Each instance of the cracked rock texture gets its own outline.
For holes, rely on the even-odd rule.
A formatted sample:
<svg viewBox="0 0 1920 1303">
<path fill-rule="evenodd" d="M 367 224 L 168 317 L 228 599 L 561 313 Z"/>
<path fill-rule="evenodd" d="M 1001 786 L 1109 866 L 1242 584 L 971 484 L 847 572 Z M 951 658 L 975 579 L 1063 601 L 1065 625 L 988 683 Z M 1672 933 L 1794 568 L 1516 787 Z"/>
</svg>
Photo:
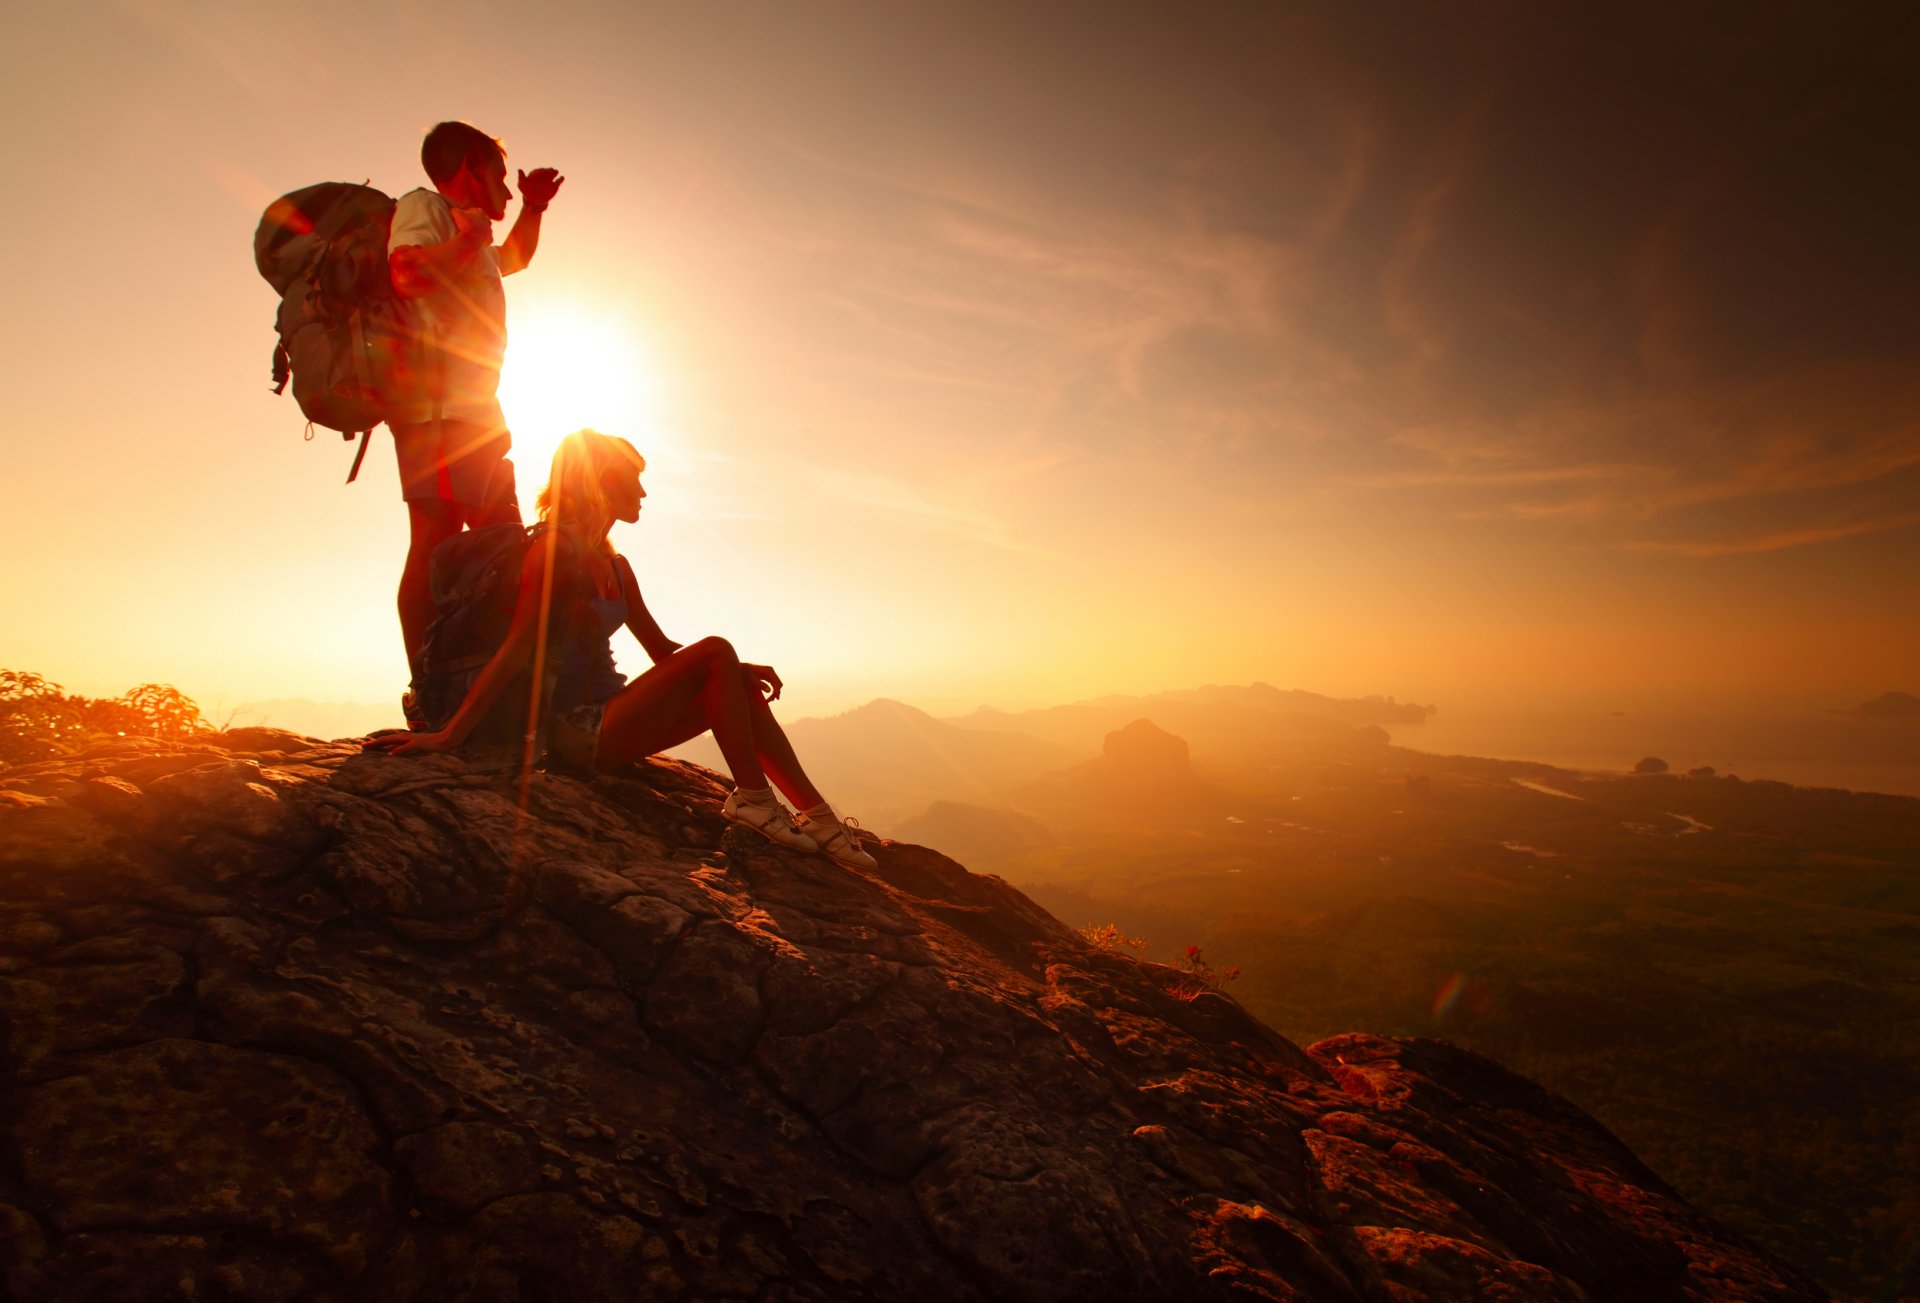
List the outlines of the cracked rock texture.
<svg viewBox="0 0 1920 1303">
<path fill-rule="evenodd" d="M 1535 1085 L 1447 1044 L 1347 1035 L 1301 1050 L 1219 995 L 1174 999 L 1171 970 L 1098 951 L 1010 887 L 914 845 L 879 845 L 872 875 L 784 851 L 720 820 L 721 786 L 703 769 L 663 760 L 593 783 L 539 774 L 526 787 L 450 758 L 398 759 L 253 728 L 182 747 L 127 741 L 71 759 L 0 771 L 0 1279 L 11 1299 L 755 1299 L 1792 1300 L 1821 1298 L 1814 1286 L 1691 1210 L 1598 1124 Z"/>
</svg>

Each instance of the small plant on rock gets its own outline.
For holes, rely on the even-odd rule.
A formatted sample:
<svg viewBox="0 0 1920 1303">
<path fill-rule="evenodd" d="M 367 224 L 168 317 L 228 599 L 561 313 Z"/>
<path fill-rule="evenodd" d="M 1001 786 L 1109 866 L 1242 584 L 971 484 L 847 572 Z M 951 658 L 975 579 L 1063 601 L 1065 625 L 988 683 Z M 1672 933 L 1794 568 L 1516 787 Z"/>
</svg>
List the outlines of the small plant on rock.
<svg viewBox="0 0 1920 1303">
<path fill-rule="evenodd" d="M 1102 925 L 1088 925 L 1079 929 L 1080 934 L 1086 941 L 1097 949 L 1111 953 L 1120 953 L 1124 950 L 1143 951 L 1149 943 L 1147 939 L 1128 936 L 1113 922 Z"/>
<path fill-rule="evenodd" d="M 1201 948 L 1195 945 L 1187 945 L 1179 966 L 1181 977 L 1168 991 L 1175 997 L 1190 1002 L 1206 992 L 1222 993 L 1226 984 L 1238 979 L 1240 971 L 1237 965 L 1227 965 L 1216 968 L 1204 958 Z"/>
</svg>

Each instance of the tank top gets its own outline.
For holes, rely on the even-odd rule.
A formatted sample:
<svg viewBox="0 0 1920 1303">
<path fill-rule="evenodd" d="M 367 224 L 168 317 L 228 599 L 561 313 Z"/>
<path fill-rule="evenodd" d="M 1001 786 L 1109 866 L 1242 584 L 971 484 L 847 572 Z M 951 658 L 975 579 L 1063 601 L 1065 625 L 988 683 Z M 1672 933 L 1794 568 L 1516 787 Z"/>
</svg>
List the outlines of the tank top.
<svg viewBox="0 0 1920 1303">
<path fill-rule="evenodd" d="M 610 642 L 613 634 L 629 620 L 629 608 L 624 589 L 611 598 L 600 596 L 589 582 L 583 582 L 584 594 L 575 605 L 571 618 L 566 622 L 561 655 L 551 701 L 553 710 L 562 711 L 606 701 L 626 686 L 626 679 L 615 667 Z"/>
</svg>

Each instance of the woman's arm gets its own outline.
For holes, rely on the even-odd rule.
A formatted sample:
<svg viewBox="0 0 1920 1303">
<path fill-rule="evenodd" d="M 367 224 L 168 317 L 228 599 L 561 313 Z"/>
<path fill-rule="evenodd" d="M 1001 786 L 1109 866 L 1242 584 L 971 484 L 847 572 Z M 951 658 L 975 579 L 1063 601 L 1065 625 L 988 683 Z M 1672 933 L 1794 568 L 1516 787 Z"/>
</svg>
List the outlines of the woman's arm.
<svg viewBox="0 0 1920 1303">
<path fill-rule="evenodd" d="M 550 537 L 544 534 L 532 539 L 522 566 L 513 615 L 506 638 L 480 672 L 454 716 L 442 731 L 386 734 L 371 740 L 368 745 L 397 754 L 451 750 L 463 743 L 484 718 L 512 679 L 525 668 L 534 655 L 541 625 L 543 594 L 551 578 L 547 567 L 553 552 Z"/>
<path fill-rule="evenodd" d="M 625 557 L 615 554 L 614 565 L 629 611 L 627 627 L 656 665 L 680 649 L 683 645 L 668 638 L 646 607 L 630 564 Z"/>
<path fill-rule="evenodd" d="M 628 605 L 629 615 L 627 626 L 656 665 L 684 647 L 666 636 L 644 604 L 633 570 L 625 557 L 615 554 L 615 569 Z M 777 674 L 769 666 L 742 664 L 743 675 L 749 690 L 770 701 L 779 698 L 783 686 Z"/>
</svg>

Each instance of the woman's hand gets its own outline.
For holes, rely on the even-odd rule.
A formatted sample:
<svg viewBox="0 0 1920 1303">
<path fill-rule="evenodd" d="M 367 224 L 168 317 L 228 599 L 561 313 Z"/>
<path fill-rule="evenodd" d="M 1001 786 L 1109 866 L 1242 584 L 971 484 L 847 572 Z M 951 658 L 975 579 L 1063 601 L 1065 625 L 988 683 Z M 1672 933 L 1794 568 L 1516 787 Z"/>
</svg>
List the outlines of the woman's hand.
<svg viewBox="0 0 1920 1303">
<path fill-rule="evenodd" d="M 395 731 L 370 737 L 363 742 L 363 750 L 385 752 L 393 755 L 426 754 L 452 751 L 456 744 L 447 730 L 437 732 L 421 732 Z"/>
<path fill-rule="evenodd" d="M 779 698 L 783 685 L 777 673 L 769 666 L 742 663 L 742 668 L 750 688 L 764 700 L 771 702 Z"/>
</svg>

